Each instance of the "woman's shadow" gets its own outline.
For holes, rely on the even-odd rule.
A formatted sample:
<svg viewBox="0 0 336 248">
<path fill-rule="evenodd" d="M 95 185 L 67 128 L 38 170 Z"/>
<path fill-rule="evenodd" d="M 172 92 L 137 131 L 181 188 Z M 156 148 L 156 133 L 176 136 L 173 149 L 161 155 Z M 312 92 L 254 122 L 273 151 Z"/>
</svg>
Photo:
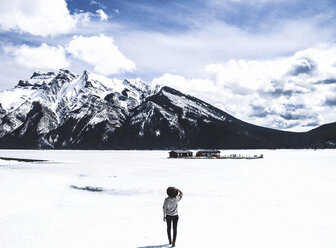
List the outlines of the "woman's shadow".
<svg viewBox="0 0 336 248">
<path fill-rule="evenodd" d="M 170 247 L 170 245 L 168 244 L 164 244 L 162 245 L 152 245 L 146 246 L 136 247 L 139 248 L 159 248 Z"/>
</svg>

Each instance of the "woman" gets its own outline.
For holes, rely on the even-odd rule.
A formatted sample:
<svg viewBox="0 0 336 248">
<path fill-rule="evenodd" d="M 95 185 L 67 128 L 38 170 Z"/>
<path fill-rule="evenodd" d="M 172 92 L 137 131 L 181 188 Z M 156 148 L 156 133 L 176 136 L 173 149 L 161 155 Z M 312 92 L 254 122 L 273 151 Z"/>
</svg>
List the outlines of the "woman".
<svg viewBox="0 0 336 248">
<path fill-rule="evenodd" d="M 173 187 L 168 187 L 167 190 L 168 197 L 164 200 L 163 209 L 163 221 L 166 221 L 167 225 L 167 232 L 168 236 L 169 244 L 172 244 L 172 247 L 176 247 L 175 246 L 177 231 L 177 225 L 179 217 L 178 216 L 178 212 L 177 208 L 178 206 L 178 202 L 182 199 L 183 195 L 182 191 L 178 189 Z M 173 242 L 171 239 L 171 223 L 173 223 Z"/>
</svg>

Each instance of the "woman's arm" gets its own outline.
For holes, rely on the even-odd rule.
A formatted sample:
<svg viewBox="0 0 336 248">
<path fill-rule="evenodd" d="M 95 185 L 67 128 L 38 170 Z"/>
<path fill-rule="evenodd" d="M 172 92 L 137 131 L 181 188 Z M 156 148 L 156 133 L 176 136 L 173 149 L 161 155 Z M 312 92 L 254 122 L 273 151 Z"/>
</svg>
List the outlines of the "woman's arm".
<svg viewBox="0 0 336 248">
<path fill-rule="evenodd" d="M 176 188 L 175 188 L 179 193 L 183 195 L 183 193 L 180 189 Z"/>
<path fill-rule="evenodd" d="M 165 223 L 166 219 L 166 215 L 164 211 L 163 212 L 163 220 Z"/>
<path fill-rule="evenodd" d="M 176 198 L 179 202 L 182 198 L 183 194 L 183 192 L 177 188 L 175 188 L 179 193 L 179 194 Z"/>
</svg>

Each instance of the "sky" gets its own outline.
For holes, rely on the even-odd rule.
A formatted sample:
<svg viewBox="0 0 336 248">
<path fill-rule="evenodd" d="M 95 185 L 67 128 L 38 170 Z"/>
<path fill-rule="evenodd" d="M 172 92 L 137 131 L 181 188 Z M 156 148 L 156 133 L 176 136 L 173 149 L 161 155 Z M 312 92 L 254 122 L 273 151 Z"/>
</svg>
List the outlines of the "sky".
<svg viewBox="0 0 336 248">
<path fill-rule="evenodd" d="M 28 79 L 36 70 L 57 72 L 61 68 L 66 68 L 79 74 L 86 70 L 114 78 L 122 79 L 126 78 L 139 79 L 149 83 L 157 82 L 177 89 L 206 101 L 240 119 L 257 125 L 284 130 L 299 131 L 306 131 L 327 123 L 336 121 L 336 31 L 336 2 L 331 0 L 187 0 L 31 0 L 0 0 L 0 90 L 13 88 L 20 79 Z"/>
</svg>

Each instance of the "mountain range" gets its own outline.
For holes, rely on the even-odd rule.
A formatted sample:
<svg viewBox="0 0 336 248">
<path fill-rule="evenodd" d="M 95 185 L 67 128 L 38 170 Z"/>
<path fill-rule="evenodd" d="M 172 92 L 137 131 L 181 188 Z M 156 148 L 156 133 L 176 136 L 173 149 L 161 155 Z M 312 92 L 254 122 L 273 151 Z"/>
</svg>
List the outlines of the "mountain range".
<svg viewBox="0 0 336 248">
<path fill-rule="evenodd" d="M 110 79 L 104 76 L 84 71 L 81 76 L 65 69 L 61 69 L 57 74 L 53 72 L 36 72 L 27 80 L 20 80 L 16 86 L 12 89 L 0 92 L 0 148 L 45 149 L 193 149 L 201 148 L 232 149 L 256 149 L 295 148 L 336 148 L 336 123 L 327 124 L 306 132 L 288 132 L 258 126 L 244 122 L 213 106 L 201 100 L 166 86 L 134 80 L 124 80 Z"/>
</svg>

